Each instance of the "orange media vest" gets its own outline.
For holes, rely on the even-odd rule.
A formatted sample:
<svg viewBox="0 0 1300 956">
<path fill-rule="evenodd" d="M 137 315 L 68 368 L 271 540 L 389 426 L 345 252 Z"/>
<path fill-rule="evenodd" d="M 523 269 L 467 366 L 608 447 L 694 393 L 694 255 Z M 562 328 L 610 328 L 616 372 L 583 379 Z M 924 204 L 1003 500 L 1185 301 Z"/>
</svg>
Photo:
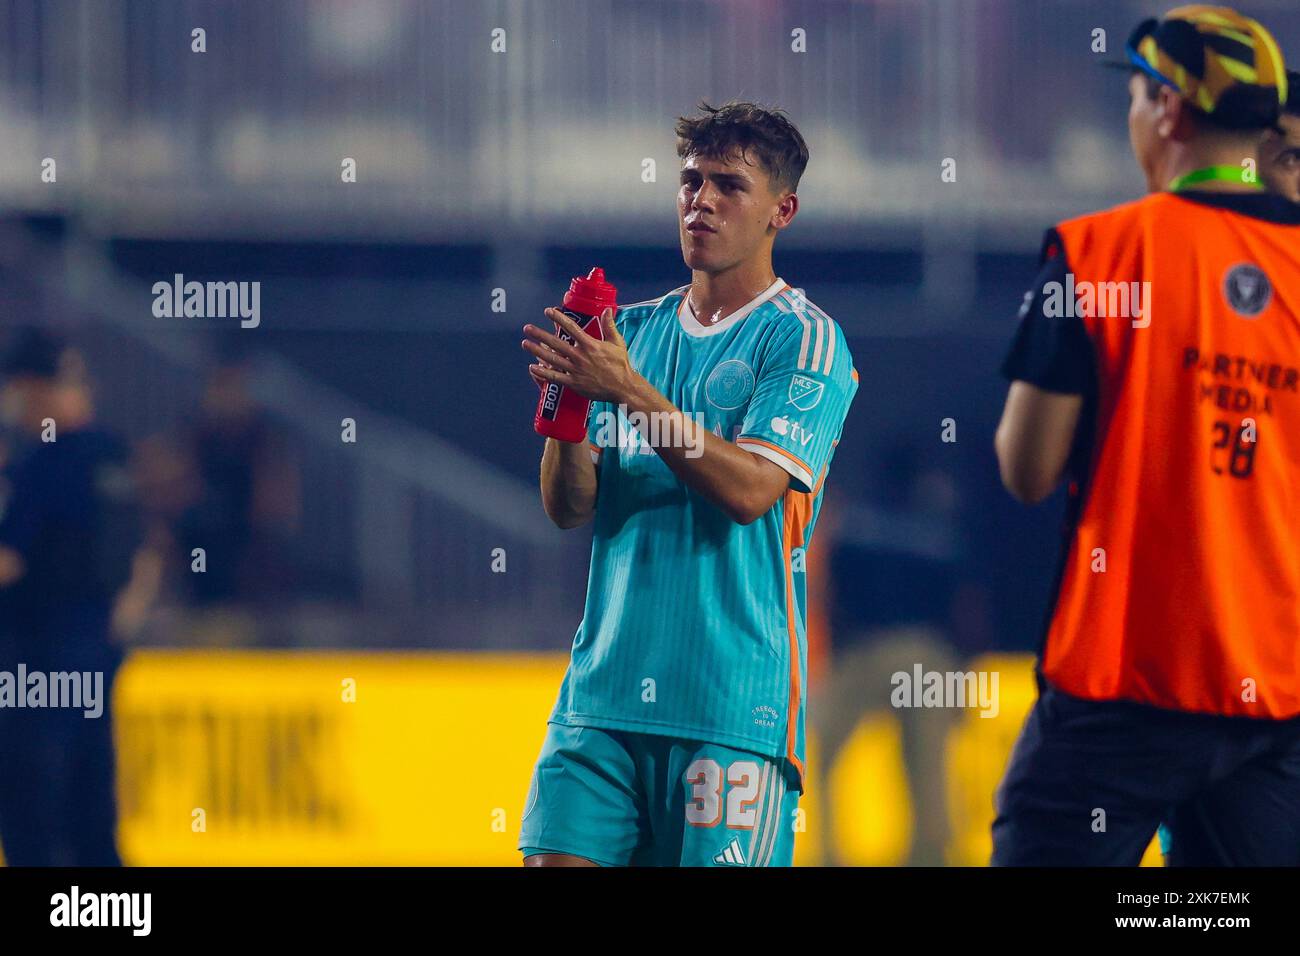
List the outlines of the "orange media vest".
<svg viewBox="0 0 1300 956">
<path fill-rule="evenodd" d="M 1165 193 L 1060 224 L 1056 230 L 1074 286 L 1072 299 L 1095 351 L 1097 380 L 1094 432 L 1086 472 L 1071 490 L 1077 517 L 1067 544 L 1057 595 L 1039 665 L 1044 678 L 1069 694 L 1092 699 L 1125 699 L 1177 710 L 1281 719 L 1300 714 L 1300 216 L 1259 217 L 1203 194 L 1202 199 Z"/>
</svg>

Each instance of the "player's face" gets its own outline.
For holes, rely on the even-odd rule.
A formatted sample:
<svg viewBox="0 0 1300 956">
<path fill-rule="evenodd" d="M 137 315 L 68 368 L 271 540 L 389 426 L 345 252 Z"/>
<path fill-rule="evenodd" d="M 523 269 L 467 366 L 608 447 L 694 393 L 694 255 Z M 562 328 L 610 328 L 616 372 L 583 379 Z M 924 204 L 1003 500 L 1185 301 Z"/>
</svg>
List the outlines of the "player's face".
<svg viewBox="0 0 1300 956">
<path fill-rule="evenodd" d="M 1265 184 L 1271 191 L 1287 197 L 1293 202 L 1300 202 L 1300 117 L 1284 115 L 1279 123 L 1285 134 L 1284 138 L 1271 131 L 1260 146 L 1260 168 Z"/>
<path fill-rule="evenodd" d="M 682 166 L 678 199 L 680 241 L 684 260 L 691 269 L 716 274 L 755 256 L 771 239 L 775 229 L 774 221 L 781 221 L 782 196 L 773 192 L 769 176 L 762 167 L 746 161 L 736 152 L 725 160 L 689 156 Z"/>
<path fill-rule="evenodd" d="M 1158 123 L 1164 117 L 1157 100 L 1148 97 L 1146 79 L 1136 72 L 1130 76 L 1129 85 L 1131 101 L 1128 119 L 1131 146 L 1135 157 L 1146 178 L 1148 190 L 1154 192 L 1162 190 L 1164 185 L 1159 182 L 1157 163 L 1163 141 L 1158 132 Z"/>
</svg>

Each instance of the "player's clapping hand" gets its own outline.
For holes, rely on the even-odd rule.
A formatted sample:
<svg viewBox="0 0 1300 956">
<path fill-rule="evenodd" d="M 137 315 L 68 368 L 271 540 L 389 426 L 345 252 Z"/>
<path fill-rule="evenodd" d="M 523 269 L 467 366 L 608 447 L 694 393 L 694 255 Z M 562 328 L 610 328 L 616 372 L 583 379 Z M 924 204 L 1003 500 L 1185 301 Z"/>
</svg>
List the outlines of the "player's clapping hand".
<svg viewBox="0 0 1300 956">
<path fill-rule="evenodd" d="M 529 367 L 530 374 L 540 387 L 553 381 L 572 389 L 590 400 L 622 402 L 629 393 L 636 374 L 630 364 L 626 345 L 614 322 L 614 310 L 608 307 L 600 317 L 604 341 L 584 333 L 578 323 L 558 309 L 549 307 L 544 313 L 575 341 L 571 344 L 552 333 L 532 325 L 525 325 L 523 331 L 529 337 L 520 344 L 539 361 Z"/>
</svg>

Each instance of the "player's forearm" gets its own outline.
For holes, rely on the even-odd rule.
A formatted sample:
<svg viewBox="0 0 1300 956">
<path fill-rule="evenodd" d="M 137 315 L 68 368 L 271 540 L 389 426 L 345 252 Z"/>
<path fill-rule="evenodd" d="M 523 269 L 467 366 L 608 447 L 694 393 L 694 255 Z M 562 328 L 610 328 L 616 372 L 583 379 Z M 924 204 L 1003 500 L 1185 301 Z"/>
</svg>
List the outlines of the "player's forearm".
<svg viewBox="0 0 1300 956">
<path fill-rule="evenodd" d="M 650 420 L 658 416 L 656 452 L 682 482 L 720 508 L 733 520 L 746 525 L 768 511 L 775 501 L 763 462 L 746 450 L 718 436 L 682 412 L 638 374 L 623 400 L 629 414 L 640 412 Z"/>
<path fill-rule="evenodd" d="M 585 523 L 594 513 L 597 490 L 597 472 L 585 440 L 578 443 L 564 442 L 549 437 L 545 444 L 541 467 L 541 491 L 544 508 L 548 516 L 558 527 L 568 529 Z"/>
</svg>

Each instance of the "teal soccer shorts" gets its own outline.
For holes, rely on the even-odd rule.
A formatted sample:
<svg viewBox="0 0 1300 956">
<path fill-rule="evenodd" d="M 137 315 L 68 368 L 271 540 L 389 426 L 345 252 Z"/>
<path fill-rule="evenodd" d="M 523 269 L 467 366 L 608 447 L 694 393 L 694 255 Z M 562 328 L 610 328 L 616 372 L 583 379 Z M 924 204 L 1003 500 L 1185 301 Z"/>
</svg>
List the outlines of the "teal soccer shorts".
<svg viewBox="0 0 1300 956">
<path fill-rule="evenodd" d="M 575 855 L 606 866 L 788 866 L 792 864 L 798 792 L 793 770 L 786 761 L 721 745 L 666 736 L 550 723 L 525 804 L 519 846 L 525 857 L 542 852 Z"/>
</svg>

